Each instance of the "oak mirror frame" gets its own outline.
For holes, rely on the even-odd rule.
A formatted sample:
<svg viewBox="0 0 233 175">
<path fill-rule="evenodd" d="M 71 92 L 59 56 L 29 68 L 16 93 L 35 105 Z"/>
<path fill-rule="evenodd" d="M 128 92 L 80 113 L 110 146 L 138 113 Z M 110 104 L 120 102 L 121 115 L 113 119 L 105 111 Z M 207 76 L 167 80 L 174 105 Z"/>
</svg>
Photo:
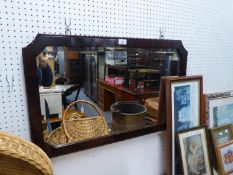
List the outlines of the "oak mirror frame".
<svg viewBox="0 0 233 175">
<path fill-rule="evenodd" d="M 146 39 L 142 39 L 124 38 L 124 42 L 120 42 L 123 38 L 119 38 L 88 36 L 82 36 L 60 35 L 38 34 L 34 40 L 27 46 L 22 51 L 23 55 L 23 59 L 24 69 L 26 88 L 27 98 L 29 117 L 31 137 L 31 140 L 40 147 L 51 157 L 57 156 L 91 148 L 116 142 L 140 136 L 158 131 L 165 130 L 165 123 L 159 123 L 155 125 L 150 125 L 146 127 L 125 131 L 87 140 L 81 142 L 73 143 L 62 145 L 54 146 L 49 144 L 44 141 L 43 130 L 41 119 L 41 115 L 40 102 L 37 66 L 36 58 L 45 48 L 50 46 L 61 47 L 77 48 L 84 47 L 96 48 L 103 47 L 121 47 L 123 43 L 125 48 L 144 48 L 175 49 L 180 56 L 179 65 L 179 76 L 186 76 L 187 52 L 183 46 L 181 41 L 177 40 L 164 40 Z"/>
</svg>

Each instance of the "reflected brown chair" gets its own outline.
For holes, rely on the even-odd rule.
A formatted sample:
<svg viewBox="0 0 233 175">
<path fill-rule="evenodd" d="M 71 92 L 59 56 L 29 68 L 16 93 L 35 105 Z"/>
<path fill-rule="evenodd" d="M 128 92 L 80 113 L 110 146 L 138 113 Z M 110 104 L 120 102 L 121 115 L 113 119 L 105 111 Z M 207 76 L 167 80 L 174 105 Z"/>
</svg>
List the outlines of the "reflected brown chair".
<svg viewBox="0 0 233 175">
<path fill-rule="evenodd" d="M 0 132 L 0 174 L 3 175 L 51 175 L 53 174 L 52 165 L 50 160 L 46 154 L 37 146 L 36 145 L 17 136 L 12 135 L 4 132 Z"/>
<path fill-rule="evenodd" d="M 55 84 L 58 85 L 65 85 L 69 84 L 68 78 L 61 76 L 62 77 L 58 77 L 55 81 Z"/>
</svg>

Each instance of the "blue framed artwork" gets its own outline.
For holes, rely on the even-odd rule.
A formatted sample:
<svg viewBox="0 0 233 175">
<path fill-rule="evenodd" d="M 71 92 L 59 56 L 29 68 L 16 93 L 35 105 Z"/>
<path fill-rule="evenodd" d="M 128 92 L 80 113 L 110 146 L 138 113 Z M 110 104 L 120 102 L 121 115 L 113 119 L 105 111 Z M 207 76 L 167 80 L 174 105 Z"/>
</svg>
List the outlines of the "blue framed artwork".
<svg viewBox="0 0 233 175">
<path fill-rule="evenodd" d="M 202 103 L 202 92 L 203 80 L 202 76 L 188 76 L 184 77 L 168 77 L 166 80 L 166 116 L 169 144 L 169 154 L 168 158 L 170 159 L 170 167 L 171 171 L 170 174 L 175 175 L 180 174 L 179 169 L 178 151 L 175 142 L 175 133 L 182 130 L 200 126 L 201 125 Z"/>
<path fill-rule="evenodd" d="M 206 94 L 206 123 L 209 128 L 213 128 L 222 126 L 228 124 L 233 124 L 233 92 L 231 91 L 226 91 L 228 92 L 214 93 L 210 94 Z"/>
</svg>

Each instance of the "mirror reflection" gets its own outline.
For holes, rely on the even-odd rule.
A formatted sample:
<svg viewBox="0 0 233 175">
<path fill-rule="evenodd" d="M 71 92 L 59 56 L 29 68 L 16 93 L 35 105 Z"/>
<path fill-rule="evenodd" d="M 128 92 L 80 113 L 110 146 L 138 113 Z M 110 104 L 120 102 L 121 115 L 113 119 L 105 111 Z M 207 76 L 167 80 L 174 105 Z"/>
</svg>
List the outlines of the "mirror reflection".
<svg viewBox="0 0 233 175">
<path fill-rule="evenodd" d="M 53 80 L 54 75 L 53 74 L 52 68 L 54 64 L 54 60 L 50 59 L 48 59 L 48 57 L 45 51 L 44 51 L 38 55 L 36 59 L 37 59 L 37 70 L 39 82 L 40 85 L 44 87 L 48 87 L 52 86 Z"/>
<path fill-rule="evenodd" d="M 175 49 L 154 49 L 115 47 L 95 47 L 75 48 L 48 46 L 36 58 L 39 84 L 40 104 L 44 134 L 44 140 L 50 144 L 56 146 L 82 141 L 104 136 L 155 125 L 156 123 L 158 107 L 158 95 L 161 77 L 169 75 L 179 75 L 179 55 Z"/>
</svg>

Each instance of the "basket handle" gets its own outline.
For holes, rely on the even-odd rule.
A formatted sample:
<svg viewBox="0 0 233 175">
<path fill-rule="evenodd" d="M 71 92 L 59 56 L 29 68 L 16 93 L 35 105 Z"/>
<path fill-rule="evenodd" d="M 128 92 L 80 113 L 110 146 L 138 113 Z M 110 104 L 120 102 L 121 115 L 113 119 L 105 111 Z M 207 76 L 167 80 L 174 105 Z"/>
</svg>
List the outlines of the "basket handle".
<svg viewBox="0 0 233 175">
<path fill-rule="evenodd" d="M 62 121 L 66 120 L 65 119 L 65 117 L 67 113 L 69 108 L 74 105 L 78 103 L 86 103 L 90 105 L 96 110 L 100 117 L 101 115 L 102 117 L 102 114 L 98 107 L 92 103 L 86 100 L 77 100 L 69 104 L 65 110 L 64 115 L 62 117 Z"/>
</svg>

